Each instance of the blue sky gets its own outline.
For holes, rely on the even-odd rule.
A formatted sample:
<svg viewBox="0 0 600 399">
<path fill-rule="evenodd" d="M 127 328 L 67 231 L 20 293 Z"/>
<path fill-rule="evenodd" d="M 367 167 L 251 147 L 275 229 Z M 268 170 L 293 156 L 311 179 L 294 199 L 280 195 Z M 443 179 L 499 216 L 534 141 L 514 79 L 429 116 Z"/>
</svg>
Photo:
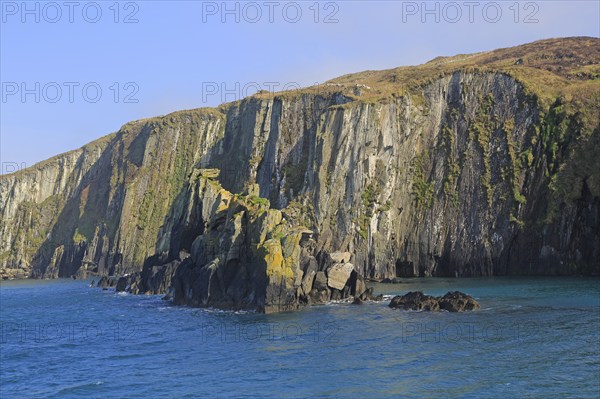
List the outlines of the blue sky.
<svg viewBox="0 0 600 399">
<path fill-rule="evenodd" d="M 552 37 L 579 36 L 600 36 L 600 1 L 541 1 L 529 2 L 499 1 L 461 2 L 345 1 L 258 1 L 254 2 L 158 1 L 108 1 L 86 2 L 9 1 L 1 0 L 0 77 L 2 84 L 0 135 L 0 160 L 3 174 L 78 147 L 116 130 L 128 121 L 167 113 L 177 110 L 216 105 L 262 89 L 313 85 L 347 73 L 422 63 L 437 56 L 490 50 Z"/>
</svg>

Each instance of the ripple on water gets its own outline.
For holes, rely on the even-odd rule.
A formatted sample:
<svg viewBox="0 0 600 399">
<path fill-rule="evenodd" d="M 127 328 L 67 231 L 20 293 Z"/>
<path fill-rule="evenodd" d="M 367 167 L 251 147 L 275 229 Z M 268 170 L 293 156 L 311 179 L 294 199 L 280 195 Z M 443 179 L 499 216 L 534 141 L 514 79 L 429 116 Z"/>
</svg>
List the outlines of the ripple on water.
<svg viewBox="0 0 600 399">
<path fill-rule="evenodd" d="M 376 291 L 386 294 L 384 302 L 367 302 L 358 307 L 345 302 L 309 308 L 297 312 L 271 315 L 172 306 L 157 296 L 116 295 L 112 292 L 89 288 L 79 282 L 41 282 L 0 288 L 2 323 L 26 324 L 30 330 L 21 341 L 21 333 L 4 334 L 0 349 L 0 397 L 224 397 L 286 398 L 291 397 L 418 397 L 457 396 L 471 398 L 542 397 L 568 397 L 597 398 L 600 361 L 600 312 L 598 279 L 523 279 L 427 280 L 415 279 L 402 284 L 376 285 Z M 460 314 L 397 311 L 387 307 L 389 299 L 408 290 L 420 290 L 437 296 L 451 290 L 460 290 L 476 296 L 483 307 L 479 312 Z M 53 324 L 61 326 L 74 325 L 79 335 L 37 341 L 32 338 L 32 326 Z"/>
</svg>

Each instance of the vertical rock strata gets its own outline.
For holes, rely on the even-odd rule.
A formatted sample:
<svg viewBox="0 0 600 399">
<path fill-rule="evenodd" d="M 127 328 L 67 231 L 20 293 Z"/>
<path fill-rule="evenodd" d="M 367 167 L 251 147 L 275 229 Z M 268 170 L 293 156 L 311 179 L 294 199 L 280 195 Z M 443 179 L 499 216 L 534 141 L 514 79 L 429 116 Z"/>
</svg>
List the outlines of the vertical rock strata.
<svg viewBox="0 0 600 399">
<path fill-rule="evenodd" d="M 390 88 L 346 83 L 347 76 L 314 90 L 255 96 L 214 109 L 197 109 L 129 123 L 116 132 L 81 148 L 0 179 L 0 275 L 4 277 L 57 277 L 130 274 L 126 288 L 133 292 L 169 292 L 175 303 L 233 309 L 255 309 L 267 312 L 290 310 L 304 304 L 364 294 L 364 278 L 380 279 L 401 276 L 476 276 L 518 274 L 600 274 L 600 139 L 597 72 L 571 78 L 526 65 L 522 69 L 457 67 L 401 89 L 392 86 L 400 72 L 382 75 Z M 569 94 L 549 92 L 532 84 L 533 69 L 545 79 L 556 78 Z M 588 67 L 571 70 L 599 71 L 597 51 L 590 56 Z M 544 51 L 549 54 L 561 48 L 549 43 Z M 590 42 L 598 49 L 597 39 L 563 39 Z"/>
</svg>

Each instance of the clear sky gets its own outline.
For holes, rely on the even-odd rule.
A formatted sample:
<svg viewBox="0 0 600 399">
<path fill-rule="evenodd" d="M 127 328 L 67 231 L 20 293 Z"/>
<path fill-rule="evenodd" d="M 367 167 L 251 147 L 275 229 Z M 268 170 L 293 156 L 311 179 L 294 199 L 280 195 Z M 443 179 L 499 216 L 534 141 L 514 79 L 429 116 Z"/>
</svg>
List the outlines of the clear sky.
<svg viewBox="0 0 600 399">
<path fill-rule="evenodd" d="M 9 1 L 1 0 L 0 79 L 2 86 L 0 136 L 0 162 L 4 173 L 78 147 L 116 130 L 128 121 L 184 109 L 215 105 L 240 98 L 257 90 L 312 85 L 347 73 L 423 63 L 437 56 L 476 52 L 515 45 L 551 37 L 582 36 L 600 37 L 600 1 L 471 1 L 443 2 L 369 1 L 258 1 L 254 2 L 190 1 Z"/>
</svg>

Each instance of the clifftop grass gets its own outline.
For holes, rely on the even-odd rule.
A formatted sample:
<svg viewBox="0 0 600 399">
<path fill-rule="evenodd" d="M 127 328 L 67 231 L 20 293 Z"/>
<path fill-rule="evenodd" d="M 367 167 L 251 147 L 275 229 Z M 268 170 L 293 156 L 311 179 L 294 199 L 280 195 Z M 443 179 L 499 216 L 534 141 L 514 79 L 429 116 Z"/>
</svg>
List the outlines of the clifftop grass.
<svg viewBox="0 0 600 399">
<path fill-rule="evenodd" d="M 489 72 L 504 73 L 518 80 L 533 94 L 548 105 L 558 96 L 569 96 L 572 100 L 587 103 L 595 100 L 597 106 L 600 95 L 600 39 L 585 37 L 543 40 L 519 46 L 474 54 L 448 57 L 438 57 L 420 66 L 409 66 L 380 71 L 368 71 L 342 76 L 326 83 L 344 86 L 355 85 L 366 85 L 370 88 L 363 97 L 386 97 L 413 91 L 443 76 L 459 71 L 484 73 Z"/>
</svg>

